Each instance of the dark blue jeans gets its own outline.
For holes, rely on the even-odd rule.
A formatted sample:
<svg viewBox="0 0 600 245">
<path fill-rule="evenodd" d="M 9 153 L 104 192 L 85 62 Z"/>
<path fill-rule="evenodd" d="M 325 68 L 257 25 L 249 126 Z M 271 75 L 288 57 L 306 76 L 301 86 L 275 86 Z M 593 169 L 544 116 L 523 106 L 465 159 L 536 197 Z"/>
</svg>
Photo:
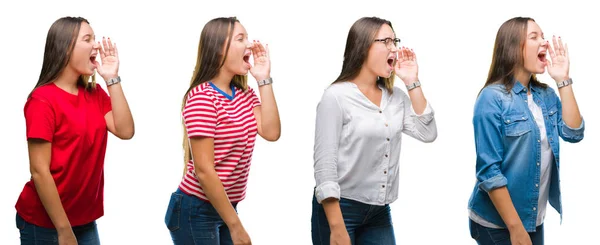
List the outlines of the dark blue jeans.
<svg viewBox="0 0 600 245">
<path fill-rule="evenodd" d="M 390 210 L 389 205 L 381 206 L 371 205 L 352 200 L 343 198 L 339 201 L 345 225 L 353 245 L 395 245 L 395 239 Z M 317 202 L 316 197 L 313 196 L 312 215 L 311 221 L 312 225 L 312 240 L 314 245 L 330 245 L 330 229 L 323 206 Z"/>
<path fill-rule="evenodd" d="M 17 213 L 16 218 L 16 225 L 20 232 L 21 245 L 58 245 L 58 234 L 56 229 L 45 228 L 34 225 L 24 220 Z M 99 237 L 96 222 L 94 221 L 84 225 L 71 227 L 77 239 L 78 245 L 100 245 Z"/>
<path fill-rule="evenodd" d="M 165 223 L 170 232 L 174 245 L 200 244 L 205 245 L 228 245 L 233 244 L 228 227 L 221 218 L 211 203 L 202 200 L 194 196 L 187 195 L 178 188 L 176 192 L 172 193 L 165 217 Z M 235 209 L 237 204 L 233 204 Z"/>
<path fill-rule="evenodd" d="M 474 240 L 476 240 L 478 245 L 511 245 L 510 236 L 508 229 L 499 229 L 489 228 L 482 226 L 475 222 L 469 219 L 469 225 L 471 236 Z M 544 233 L 543 224 L 535 228 L 537 230 L 534 232 L 530 232 L 528 233 L 531 239 L 533 245 L 544 245 Z"/>
</svg>

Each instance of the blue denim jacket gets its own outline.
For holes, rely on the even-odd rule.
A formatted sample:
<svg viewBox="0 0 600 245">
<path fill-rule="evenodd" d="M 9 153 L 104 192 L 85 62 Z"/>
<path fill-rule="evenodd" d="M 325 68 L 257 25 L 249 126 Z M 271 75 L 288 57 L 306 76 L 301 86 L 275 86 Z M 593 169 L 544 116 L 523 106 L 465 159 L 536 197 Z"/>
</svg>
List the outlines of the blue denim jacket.
<svg viewBox="0 0 600 245">
<path fill-rule="evenodd" d="M 528 107 L 527 98 L 527 90 L 520 82 L 515 82 L 512 91 L 508 92 L 503 84 L 495 84 L 485 87 L 481 92 L 475 104 L 473 121 L 476 150 L 476 183 L 469 201 L 469 209 L 473 212 L 487 221 L 502 227 L 506 226 L 489 197 L 488 192 L 494 189 L 506 186 L 510 194 L 512 201 L 525 228 L 529 232 L 535 231 L 536 225 L 539 190 L 536 185 L 540 183 L 540 163 L 541 153 L 540 132 L 535 120 Z M 562 218 L 561 197 L 559 182 L 560 159 L 559 154 L 559 136 L 565 141 L 575 143 L 583 139 L 584 134 L 584 122 L 577 128 L 570 128 L 562 121 L 562 110 L 561 102 L 552 88 L 544 88 L 532 86 L 531 91 L 535 103 L 542 109 L 548 140 L 554 156 L 554 163 L 551 174 L 549 198 L 550 205 L 556 209 Z"/>
</svg>

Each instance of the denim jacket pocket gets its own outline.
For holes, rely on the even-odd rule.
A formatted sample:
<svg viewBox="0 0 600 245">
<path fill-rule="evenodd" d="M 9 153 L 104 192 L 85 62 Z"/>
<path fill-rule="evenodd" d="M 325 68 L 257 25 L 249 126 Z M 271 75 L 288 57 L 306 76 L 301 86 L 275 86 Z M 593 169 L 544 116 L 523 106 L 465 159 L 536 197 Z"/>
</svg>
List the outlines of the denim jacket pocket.
<svg viewBox="0 0 600 245">
<path fill-rule="evenodd" d="M 557 108 L 556 106 L 552 106 L 548 111 L 548 118 L 547 118 L 551 123 L 552 125 L 557 126 L 558 119 Z"/>
<path fill-rule="evenodd" d="M 507 115 L 503 117 L 504 124 L 505 126 L 505 130 L 506 136 L 521 136 L 531 131 L 531 128 L 529 124 L 527 116 L 524 114 L 513 114 L 511 115 Z"/>
</svg>

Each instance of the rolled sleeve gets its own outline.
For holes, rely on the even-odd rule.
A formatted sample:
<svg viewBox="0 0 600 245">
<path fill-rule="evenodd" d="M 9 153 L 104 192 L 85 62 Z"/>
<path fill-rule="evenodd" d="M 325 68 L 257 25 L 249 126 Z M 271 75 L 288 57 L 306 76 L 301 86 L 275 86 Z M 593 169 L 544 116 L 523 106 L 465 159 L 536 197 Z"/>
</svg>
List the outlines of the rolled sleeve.
<svg viewBox="0 0 600 245">
<path fill-rule="evenodd" d="M 316 182 L 316 186 L 315 194 L 318 202 L 328 198 L 340 198 L 340 187 L 338 183 L 337 163 L 337 157 L 339 144 L 343 123 L 343 111 L 336 97 L 330 90 L 326 90 L 322 98 L 317 107 L 316 123 L 315 130 L 314 159 L 314 173 Z"/>
<path fill-rule="evenodd" d="M 566 141 L 568 142 L 575 143 L 581 141 L 584 137 L 585 123 L 583 117 L 580 126 L 576 128 L 572 128 L 567 125 L 564 121 L 561 120 L 560 133 L 561 138 Z"/>
<path fill-rule="evenodd" d="M 476 176 L 479 183 L 479 188 L 487 192 L 507 185 L 507 179 L 503 174 L 500 166 L 503 161 L 504 148 L 503 144 L 502 135 L 501 105 L 494 90 L 488 89 L 484 89 L 477 100 L 475 107 L 473 121 L 477 160 L 476 161 Z"/>
<path fill-rule="evenodd" d="M 405 95 L 403 97 L 405 108 L 405 118 L 404 123 L 403 132 L 412 137 L 423 142 L 433 142 L 437 137 L 437 128 L 434 116 L 434 111 L 429 102 L 427 101 L 426 107 L 421 115 L 417 115 L 415 112 L 409 97 Z"/>
<path fill-rule="evenodd" d="M 334 198 L 339 200 L 340 198 L 340 187 L 338 183 L 333 181 L 325 181 L 316 187 L 315 191 L 315 195 L 318 203 L 320 203 L 324 200 L 328 198 Z"/>
</svg>

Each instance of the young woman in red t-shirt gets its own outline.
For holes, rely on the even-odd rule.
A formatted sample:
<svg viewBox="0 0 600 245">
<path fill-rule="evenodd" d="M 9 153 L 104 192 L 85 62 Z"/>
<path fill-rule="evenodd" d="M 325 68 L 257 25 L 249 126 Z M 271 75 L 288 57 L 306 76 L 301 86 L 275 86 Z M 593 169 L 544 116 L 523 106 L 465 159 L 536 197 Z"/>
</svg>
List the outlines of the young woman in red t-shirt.
<svg viewBox="0 0 600 245">
<path fill-rule="evenodd" d="M 201 32 L 197 62 L 190 86 L 184 97 L 182 112 L 184 123 L 185 174 L 176 192 L 172 194 L 165 218 L 166 225 L 170 231 L 174 244 L 208 244 L 212 245 L 227 244 L 250 244 L 250 239 L 236 213 L 236 204 L 244 198 L 252 154 L 257 134 L 269 141 L 276 141 L 280 135 L 280 119 L 271 83 L 269 54 L 267 49 L 259 42 L 250 42 L 246 31 L 236 18 L 216 18 L 207 23 Z M 248 70 L 257 81 L 262 102 L 258 100 L 254 90 L 247 85 L 247 76 Z M 254 58 L 253 66 L 249 63 L 251 54 Z"/>
<path fill-rule="evenodd" d="M 63 245 L 80 244 L 100 244 L 95 221 L 103 215 L 103 191 L 104 179 L 103 175 L 104 159 L 108 135 L 107 130 L 121 139 L 131 139 L 134 134 L 134 122 L 122 89 L 118 73 L 119 61 L 116 45 L 111 42 L 110 38 L 102 38 L 102 43 L 96 42 L 94 33 L 86 19 L 77 17 L 64 17 L 54 22 L 48 32 L 42 68 L 38 82 L 28 98 L 24 108 L 30 165 L 31 179 L 25 186 L 15 206 L 17 211 L 16 223 L 20 233 L 21 244 L 58 244 Z M 106 81 L 110 98 L 100 86 L 95 83 L 94 70 Z M 95 60 L 99 54 L 102 64 Z M 87 82 L 91 76 L 92 82 Z"/>
</svg>

